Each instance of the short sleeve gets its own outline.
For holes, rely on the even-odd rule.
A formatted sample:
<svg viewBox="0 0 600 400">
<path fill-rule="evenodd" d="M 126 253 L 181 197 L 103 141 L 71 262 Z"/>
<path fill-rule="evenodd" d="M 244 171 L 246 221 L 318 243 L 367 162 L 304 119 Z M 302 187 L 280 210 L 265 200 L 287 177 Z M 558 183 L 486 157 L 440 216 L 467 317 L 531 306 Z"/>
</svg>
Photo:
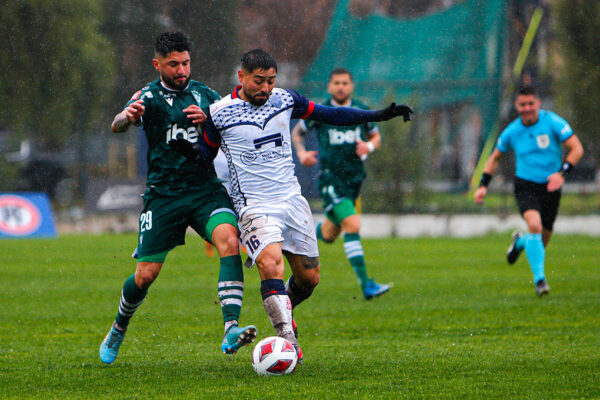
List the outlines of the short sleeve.
<svg viewBox="0 0 600 400">
<path fill-rule="evenodd" d="M 129 105 L 141 99 L 144 101 L 145 112 L 143 114 L 147 116 L 150 115 L 150 109 L 151 107 L 149 99 L 154 98 L 152 93 L 146 85 L 142 90 L 138 90 L 125 105 L 123 109 L 127 108 Z M 140 126 L 145 118 L 143 116 L 134 123 L 135 126 Z"/>
<path fill-rule="evenodd" d="M 125 105 L 123 108 L 127 107 L 134 102 L 141 99 L 144 100 L 144 106 L 147 107 L 149 106 L 149 101 L 147 100 L 153 97 L 152 93 L 148 88 L 147 86 L 142 89 L 143 90 L 138 90 Z"/>
<path fill-rule="evenodd" d="M 573 134 L 573 131 L 569 124 L 561 117 L 556 114 L 552 113 L 551 118 L 552 130 L 561 142 L 563 142 L 570 138 Z"/>
<path fill-rule="evenodd" d="M 503 153 L 507 153 L 511 148 L 511 136 L 510 132 L 511 132 L 510 127 L 510 126 L 504 130 L 500 135 L 497 140 L 496 144 L 496 148 L 501 152 Z"/>
</svg>

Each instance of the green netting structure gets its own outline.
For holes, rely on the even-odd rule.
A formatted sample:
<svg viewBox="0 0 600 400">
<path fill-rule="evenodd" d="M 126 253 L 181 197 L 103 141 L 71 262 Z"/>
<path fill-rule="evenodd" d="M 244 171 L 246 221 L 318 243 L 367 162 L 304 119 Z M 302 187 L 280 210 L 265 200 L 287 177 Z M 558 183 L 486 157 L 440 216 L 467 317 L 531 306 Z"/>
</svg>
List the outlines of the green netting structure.
<svg viewBox="0 0 600 400">
<path fill-rule="evenodd" d="M 488 134 L 497 118 L 500 98 L 502 59 L 505 35 L 507 0 L 466 0 L 443 10 L 410 19 L 397 18 L 381 15 L 358 17 L 349 12 L 349 0 L 339 0 L 332 21 L 321 48 L 314 62 L 309 68 L 299 88 L 300 92 L 310 98 L 325 98 L 329 72 L 336 67 L 345 67 L 353 73 L 357 95 L 374 106 L 381 106 L 390 95 L 401 101 L 410 101 L 419 114 L 428 109 L 463 103 L 473 104 L 479 111 L 482 119 L 484 137 Z"/>
</svg>

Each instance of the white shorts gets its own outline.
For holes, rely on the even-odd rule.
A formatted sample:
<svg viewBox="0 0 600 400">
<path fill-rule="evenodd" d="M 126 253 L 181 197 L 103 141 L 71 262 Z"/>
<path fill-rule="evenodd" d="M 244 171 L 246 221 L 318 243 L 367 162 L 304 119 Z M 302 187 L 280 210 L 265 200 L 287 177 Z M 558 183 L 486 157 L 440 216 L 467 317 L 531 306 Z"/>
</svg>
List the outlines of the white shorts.
<svg viewBox="0 0 600 400">
<path fill-rule="evenodd" d="M 247 266 L 253 265 L 258 256 L 267 245 L 278 242 L 282 242 L 282 249 L 293 254 L 315 257 L 319 254 L 315 228 L 309 205 L 305 198 L 298 194 L 284 201 L 273 204 L 268 204 L 246 207 L 239 221 L 239 227 L 241 231 L 241 242 L 245 246 L 252 264 Z"/>
</svg>

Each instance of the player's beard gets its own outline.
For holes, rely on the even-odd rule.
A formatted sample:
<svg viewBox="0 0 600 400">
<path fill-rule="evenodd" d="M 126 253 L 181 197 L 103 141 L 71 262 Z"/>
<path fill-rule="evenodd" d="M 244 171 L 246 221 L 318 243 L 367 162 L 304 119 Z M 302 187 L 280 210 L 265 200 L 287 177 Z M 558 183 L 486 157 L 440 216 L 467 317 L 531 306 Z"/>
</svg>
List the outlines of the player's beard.
<svg viewBox="0 0 600 400">
<path fill-rule="evenodd" d="M 270 93 L 260 92 L 257 93 L 251 96 L 246 93 L 246 96 L 251 104 L 257 106 L 261 106 L 265 104 L 268 100 L 270 96 Z M 265 96 L 264 98 L 257 99 L 256 97 L 260 95 Z"/>
<path fill-rule="evenodd" d="M 187 76 L 185 80 L 184 82 L 179 84 L 174 80 L 176 79 L 184 76 L 177 76 L 172 79 L 169 78 L 161 74 L 161 78 L 168 87 L 174 90 L 182 90 L 186 88 L 189 83 L 191 77 Z"/>
<path fill-rule="evenodd" d="M 345 104 L 348 100 L 350 97 L 350 95 L 346 95 L 345 97 L 338 97 L 334 95 L 332 95 L 333 100 L 338 104 Z"/>
</svg>

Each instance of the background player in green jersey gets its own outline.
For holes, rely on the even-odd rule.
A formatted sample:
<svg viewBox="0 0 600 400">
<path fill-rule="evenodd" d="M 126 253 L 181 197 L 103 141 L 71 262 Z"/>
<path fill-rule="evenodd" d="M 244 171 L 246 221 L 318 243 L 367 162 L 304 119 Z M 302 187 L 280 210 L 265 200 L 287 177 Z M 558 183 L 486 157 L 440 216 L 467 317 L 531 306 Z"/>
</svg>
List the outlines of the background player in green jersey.
<svg viewBox="0 0 600 400">
<path fill-rule="evenodd" d="M 389 285 L 376 283 L 367 276 L 364 254 L 359 234 L 360 226 L 360 217 L 357 213 L 355 205 L 360 192 L 361 185 L 366 176 L 363 163 L 367 156 L 381 146 L 381 136 L 375 124 L 371 122 L 358 125 L 341 127 L 310 120 L 301 120 L 292 131 L 292 139 L 300 162 L 306 166 L 316 165 L 318 154 L 320 163 L 319 188 L 325 211 L 326 219 L 322 224 L 317 225 L 317 237 L 327 243 L 332 243 L 344 231 L 344 249 L 347 257 L 358 278 L 364 297 L 368 300 L 386 293 L 390 289 Z M 340 106 L 368 109 L 366 105 L 352 98 L 354 87 L 351 73 L 347 69 L 337 68 L 331 72 L 327 90 L 332 97 L 322 104 L 333 107 Z M 306 151 L 303 136 L 312 129 L 316 129 L 320 151 Z"/>
<path fill-rule="evenodd" d="M 153 65 L 161 77 L 136 93 L 126 105 L 124 110 L 115 116 L 111 127 L 114 132 L 124 132 L 133 124 L 142 124 L 148 143 L 148 174 L 144 198 L 144 208 L 140 216 L 138 245 L 134 254 L 138 261 L 136 271 L 125 281 L 115 322 L 100 347 L 100 359 L 107 364 L 112 363 L 116 358 L 131 317 L 144 300 L 147 290 L 157 277 L 169 251 L 185 242 L 185 231 L 189 225 L 204 238 L 214 244 L 220 256 L 220 268 L 218 288 L 225 326 L 225 333 L 221 348 L 224 353 L 233 354 L 242 346 L 253 341 L 256 336 L 255 326 L 239 327 L 238 321 L 241 310 L 243 293 L 243 273 L 239 247 L 237 221 L 228 194 L 217 178 L 213 167 L 208 165 L 199 171 L 197 164 L 171 149 L 168 144 L 169 140 L 181 138 L 195 144 L 201 131 L 197 125 L 205 121 L 209 105 L 220 99 L 220 95 L 202 83 L 190 79 L 190 60 L 191 42 L 182 32 L 160 34 L 156 41 Z"/>
</svg>

